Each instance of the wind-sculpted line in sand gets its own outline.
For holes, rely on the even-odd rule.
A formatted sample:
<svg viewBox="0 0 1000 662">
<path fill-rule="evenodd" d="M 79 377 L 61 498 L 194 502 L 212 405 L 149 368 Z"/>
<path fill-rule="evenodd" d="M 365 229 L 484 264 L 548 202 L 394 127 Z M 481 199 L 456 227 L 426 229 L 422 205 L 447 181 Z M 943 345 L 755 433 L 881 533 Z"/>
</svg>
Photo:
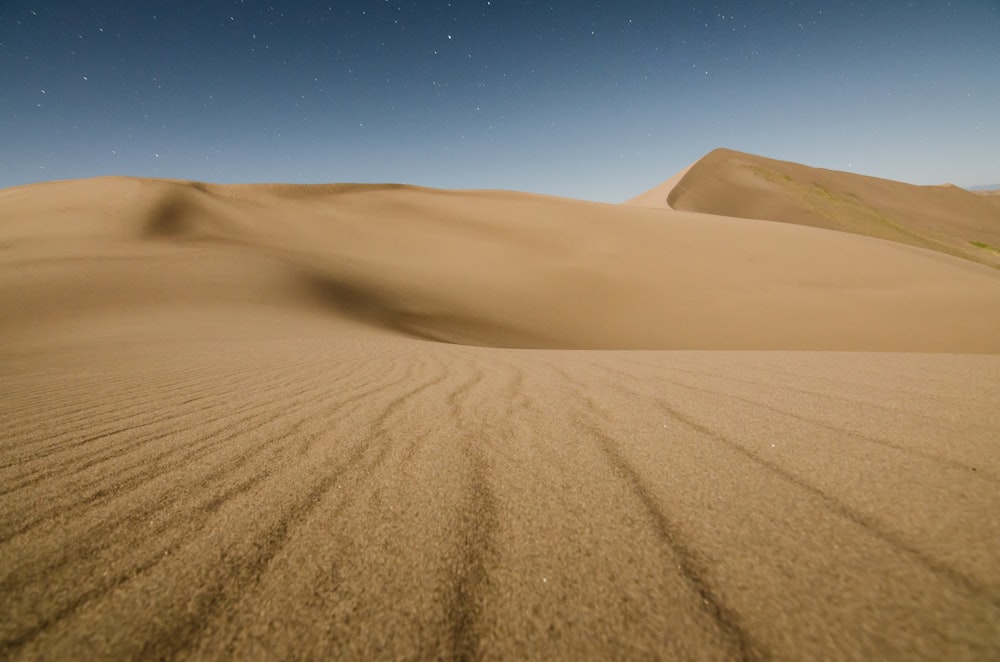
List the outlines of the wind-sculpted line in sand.
<svg viewBox="0 0 1000 662">
<path fill-rule="evenodd" d="M 747 660 L 768 659 L 767 655 L 743 627 L 739 615 L 722 601 L 705 576 L 704 562 L 698 556 L 684 541 L 677 529 L 662 511 L 638 472 L 620 453 L 616 447 L 614 440 L 595 428 L 590 428 L 589 433 L 598 443 L 612 467 L 629 486 L 643 505 L 650 521 L 664 545 L 670 549 L 670 556 L 676 563 L 679 571 L 700 599 L 723 635 L 733 646 L 734 659 Z"/>
<path fill-rule="evenodd" d="M 482 657 L 481 638 L 483 594 L 489 583 L 488 566 L 493 561 L 492 544 L 498 518 L 497 505 L 489 481 L 490 468 L 480 446 L 482 442 L 477 435 L 475 412 L 466 415 L 462 406 L 476 386 L 483 382 L 484 374 L 479 368 L 471 380 L 449 395 L 447 400 L 454 421 L 458 424 L 458 432 L 461 445 L 459 449 L 468 468 L 460 508 L 458 531 L 459 548 L 456 553 L 457 564 L 451 581 L 454 587 L 447 609 L 451 630 L 450 654 L 455 659 L 477 659 Z"/>
<path fill-rule="evenodd" d="M 599 422 L 607 417 L 588 389 L 588 382 L 572 375 L 564 368 L 553 366 L 560 379 L 574 388 L 579 409 L 573 416 L 583 433 L 581 438 L 591 440 L 601 449 L 612 469 L 641 503 L 650 525 L 665 548 L 669 550 L 669 557 L 692 592 L 697 595 L 696 604 L 701 604 L 731 647 L 733 658 L 744 660 L 766 659 L 768 655 L 742 626 L 739 615 L 723 602 L 706 577 L 705 564 L 685 541 L 676 524 L 672 523 L 645 483 L 646 479 L 622 454 L 615 440 L 601 429 Z"/>
</svg>

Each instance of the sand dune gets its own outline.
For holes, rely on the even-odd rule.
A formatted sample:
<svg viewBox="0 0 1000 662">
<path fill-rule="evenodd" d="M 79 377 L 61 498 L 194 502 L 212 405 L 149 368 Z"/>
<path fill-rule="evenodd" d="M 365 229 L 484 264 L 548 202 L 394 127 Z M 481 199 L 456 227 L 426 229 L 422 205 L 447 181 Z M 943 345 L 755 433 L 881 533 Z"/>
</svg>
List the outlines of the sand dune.
<svg viewBox="0 0 1000 662">
<path fill-rule="evenodd" d="M 415 337 L 478 345 L 531 348 L 682 349 L 775 349 L 1000 352 L 1000 279 L 994 270 L 932 253 L 852 235 L 791 225 L 588 203 L 506 192 L 456 192 L 400 187 L 340 186 L 216 186 L 179 182 L 106 179 L 25 187 L 0 196 L 5 219 L 0 242 L 6 245 L 2 265 L 15 276 L 0 282 L 0 308 L 19 312 L 0 321 L 0 333 L 32 338 L 54 324 L 110 313 L 175 307 L 260 306 L 354 322 Z"/>
<path fill-rule="evenodd" d="M 979 195 L 954 186 L 917 186 L 849 173 L 816 168 L 719 148 L 684 171 L 678 181 L 671 181 L 631 200 L 629 204 L 784 222 L 861 234 L 938 251 L 1000 268 L 1000 253 L 981 246 L 1000 246 L 1000 206 L 997 199 Z"/>
<path fill-rule="evenodd" d="M 626 204 L 637 206 L 664 209 L 670 208 L 667 202 L 673 189 L 682 181 L 687 174 L 698 162 L 688 166 L 677 173 L 672 177 L 651 189 L 627 201 Z"/>
<path fill-rule="evenodd" d="M 6 659 L 993 659 L 1000 656 L 1000 489 L 1000 271 L 953 256 L 842 232 L 692 212 L 596 204 L 502 191 L 458 192 L 395 186 L 225 186 L 176 181 L 103 178 L 0 190 L 0 657 Z"/>
</svg>

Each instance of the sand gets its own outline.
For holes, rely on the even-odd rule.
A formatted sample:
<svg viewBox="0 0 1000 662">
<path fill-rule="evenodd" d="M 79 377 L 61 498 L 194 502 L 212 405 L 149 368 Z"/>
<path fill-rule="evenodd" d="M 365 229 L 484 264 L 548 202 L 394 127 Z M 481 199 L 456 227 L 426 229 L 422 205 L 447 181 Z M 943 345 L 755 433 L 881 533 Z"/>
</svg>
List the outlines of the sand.
<svg viewBox="0 0 1000 662">
<path fill-rule="evenodd" d="M 945 253 L 1000 268 L 1000 253 L 981 246 L 1000 246 L 1000 198 L 980 195 L 951 185 L 919 186 L 843 172 L 817 168 L 719 148 L 663 184 L 629 201 L 633 205 L 710 213 L 826 228 L 889 240 Z"/>
<path fill-rule="evenodd" d="M 508 192 L 459 192 L 392 186 L 218 186 L 175 181 L 104 178 L 0 190 L 0 657 L 14 659 L 611 659 L 991 659 L 1000 655 L 1000 408 L 1000 271 L 956 256 L 827 229 L 693 212 L 595 204 Z"/>
</svg>

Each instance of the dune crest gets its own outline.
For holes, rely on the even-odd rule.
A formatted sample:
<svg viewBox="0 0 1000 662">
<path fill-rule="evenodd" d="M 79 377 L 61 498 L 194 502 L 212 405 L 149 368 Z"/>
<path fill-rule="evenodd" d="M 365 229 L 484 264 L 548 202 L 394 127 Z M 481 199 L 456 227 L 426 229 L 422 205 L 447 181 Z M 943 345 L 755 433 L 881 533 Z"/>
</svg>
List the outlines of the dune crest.
<svg viewBox="0 0 1000 662">
<path fill-rule="evenodd" d="M 995 201 L 954 186 L 918 186 L 850 173 L 817 168 L 719 148 L 690 167 L 681 179 L 669 187 L 668 197 L 650 196 L 658 187 L 627 202 L 654 207 L 783 222 L 855 233 L 937 251 L 1000 268 L 1000 257 L 980 245 L 1000 246 L 1000 206 Z"/>
</svg>

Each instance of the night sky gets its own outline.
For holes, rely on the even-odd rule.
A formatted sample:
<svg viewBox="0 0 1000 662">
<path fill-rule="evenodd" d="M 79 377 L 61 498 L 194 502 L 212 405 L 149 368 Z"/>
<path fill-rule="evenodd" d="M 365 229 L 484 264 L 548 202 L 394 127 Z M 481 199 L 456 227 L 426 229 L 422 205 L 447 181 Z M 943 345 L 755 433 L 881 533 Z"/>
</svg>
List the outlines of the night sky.
<svg viewBox="0 0 1000 662">
<path fill-rule="evenodd" d="M 718 146 L 782 159 L 922 184 L 951 182 L 963 186 L 1000 182 L 1000 0 L 699 2 L 693 1 L 526 2 L 511 0 L 308 2 L 0 0 L 0 187 L 47 180 L 114 174 L 195 179 L 214 182 L 398 182 L 448 188 L 502 188 L 617 203 L 655 185 Z"/>
</svg>

